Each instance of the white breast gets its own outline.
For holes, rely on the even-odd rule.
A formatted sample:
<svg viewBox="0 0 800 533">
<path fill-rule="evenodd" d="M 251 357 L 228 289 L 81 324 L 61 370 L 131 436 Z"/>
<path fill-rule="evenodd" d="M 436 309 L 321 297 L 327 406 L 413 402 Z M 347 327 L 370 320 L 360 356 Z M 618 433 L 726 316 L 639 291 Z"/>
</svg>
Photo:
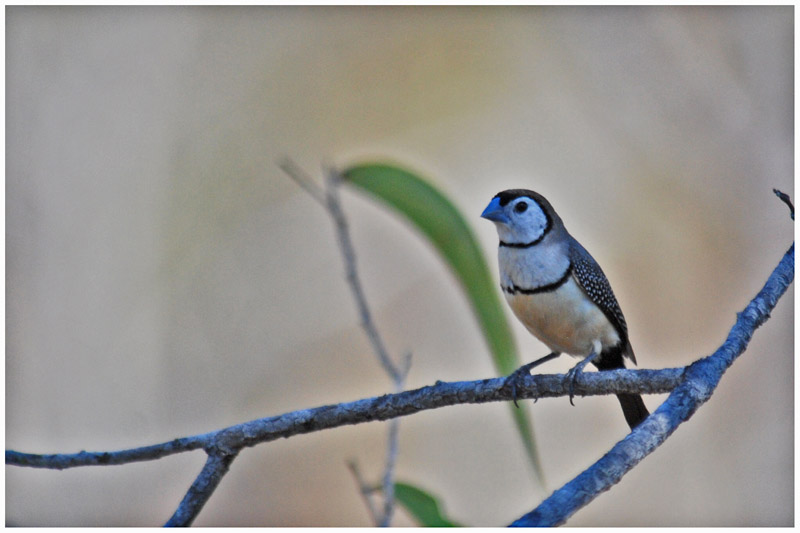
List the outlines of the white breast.
<svg viewBox="0 0 800 533">
<path fill-rule="evenodd" d="M 576 282 L 574 276 L 570 276 L 567 282 L 554 291 L 534 294 L 510 294 L 503 292 L 514 313 L 527 329 L 554 352 L 566 353 L 578 357 L 585 357 L 596 351 L 615 346 L 621 341 L 616 330 L 600 309 L 593 303 Z"/>
<path fill-rule="evenodd" d="M 542 243 L 536 246 L 522 249 L 505 247 L 499 247 L 498 258 L 502 286 L 516 285 L 525 288 L 533 288 L 546 285 L 559 280 L 570 264 L 567 248 L 564 244 Z"/>
</svg>

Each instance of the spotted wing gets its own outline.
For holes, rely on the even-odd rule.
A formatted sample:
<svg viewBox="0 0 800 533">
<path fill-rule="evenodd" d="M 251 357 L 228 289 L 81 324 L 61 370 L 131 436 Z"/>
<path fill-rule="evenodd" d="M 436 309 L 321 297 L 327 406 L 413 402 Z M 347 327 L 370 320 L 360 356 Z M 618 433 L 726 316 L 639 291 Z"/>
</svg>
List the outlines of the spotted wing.
<svg viewBox="0 0 800 533">
<path fill-rule="evenodd" d="M 636 363 L 635 357 L 629 341 L 627 325 L 625 319 L 607 278 L 598 264 L 586 250 L 576 241 L 572 239 L 570 252 L 572 265 L 575 278 L 588 296 L 600 309 L 609 320 L 617 331 L 622 342 L 622 354 Z"/>
</svg>

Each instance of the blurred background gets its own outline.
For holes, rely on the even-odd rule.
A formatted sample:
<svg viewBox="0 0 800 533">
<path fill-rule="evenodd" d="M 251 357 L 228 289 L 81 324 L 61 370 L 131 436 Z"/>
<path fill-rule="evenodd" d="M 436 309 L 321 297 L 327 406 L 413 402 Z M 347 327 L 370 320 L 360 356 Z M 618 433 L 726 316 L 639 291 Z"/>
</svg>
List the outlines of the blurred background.
<svg viewBox="0 0 800 533">
<path fill-rule="evenodd" d="M 156 443 L 286 411 L 378 395 L 392 390 L 359 326 L 330 220 L 320 206 L 280 171 L 275 162 L 288 155 L 318 178 L 323 162 L 342 166 L 387 158 L 422 173 L 451 198 L 473 226 L 496 278 L 496 231 L 478 216 L 495 192 L 512 187 L 529 187 L 547 196 L 573 233 L 604 267 L 625 313 L 640 368 L 683 366 L 717 349 L 740 311 L 758 291 L 793 239 L 793 225 L 773 186 L 793 195 L 793 7 L 15 7 L 6 8 L 6 448 L 38 453 L 112 450 Z M 793 286 L 703 408 L 616 486 L 568 520 L 570 526 L 790 526 L 794 524 Z M 440 495 L 451 518 L 473 526 L 505 526 L 595 461 L 628 432 L 615 398 L 544 399 L 531 408 L 547 486 L 537 484 L 505 404 L 459 406 L 421 413 L 401 420 L 397 476 Z M 347 187 L 342 192 L 368 300 L 392 355 L 414 354 L 407 387 L 495 376 L 485 343 L 460 288 L 430 246 L 397 215 Z M 366 477 L 377 482 L 382 472 L 387 425 L 370 423 L 281 440 L 242 451 L 195 525 L 368 526 L 369 518 L 346 462 L 355 459 Z M 6 467 L 6 524 L 27 526 L 156 526 L 166 522 L 206 460 L 199 451 L 151 462 L 62 472 Z M 529 361 L 547 352 L 508 312 L 522 360 Z M 540 370 L 563 373 L 576 362 L 565 356 Z M 400 511 L 395 525 L 414 524 Z M 664 396 L 644 398 L 653 410 Z"/>
</svg>

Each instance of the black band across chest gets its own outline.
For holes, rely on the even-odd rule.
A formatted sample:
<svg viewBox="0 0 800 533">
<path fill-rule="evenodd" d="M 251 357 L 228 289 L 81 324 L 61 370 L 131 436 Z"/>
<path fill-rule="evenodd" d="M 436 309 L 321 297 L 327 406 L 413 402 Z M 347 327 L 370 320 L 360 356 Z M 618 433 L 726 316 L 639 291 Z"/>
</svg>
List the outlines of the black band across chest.
<svg viewBox="0 0 800 533">
<path fill-rule="evenodd" d="M 557 281 L 536 287 L 530 288 L 522 288 L 514 284 L 509 287 L 501 285 L 501 289 L 508 294 L 524 294 L 528 295 L 554 291 L 567 282 L 572 273 L 572 264 L 570 263 L 562 276 Z"/>
<path fill-rule="evenodd" d="M 526 243 L 508 243 L 501 240 L 499 244 L 501 247 L 518 248 L 528 248 L 536 245 L 540 243 L 544 237 L 544 233 L 542 236 L 533 241 Z"/>
</svg>

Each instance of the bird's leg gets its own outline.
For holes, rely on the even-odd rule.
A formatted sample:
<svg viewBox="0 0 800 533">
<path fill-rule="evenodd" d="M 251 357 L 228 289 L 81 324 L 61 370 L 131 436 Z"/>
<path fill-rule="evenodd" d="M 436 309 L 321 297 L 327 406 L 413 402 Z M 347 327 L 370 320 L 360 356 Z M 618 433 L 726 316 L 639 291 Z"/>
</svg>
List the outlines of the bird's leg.
<svg viewBox="0 0 800 533">
<path fill-rule="evenodd" d="M 512 396 L 513 402 L 516 407 L 519 407 L 517 401 L 516 390 L 518 381 L 526 376 L 530 375 L 530 371 L 535 367 L 559 356 L 560 352 L 553 352 L 545 356 L 534 361 L 521 366 L 506 378 L 506 382 L 510 382 L 512 390 Z"/>
<path fill-rule="evenodd" d="M 570 404 L 574 406 L 573 400 L 574 392 L 574 388 L 578 375 L 582 373 L 583 369 L 588 363 L 597 358 L 599 354 L 595 350 L 591 354 L 579 362 L 571 369 L 567 373 L 564 380 L 569 382 L 569 398 Z"/>
</svg>

